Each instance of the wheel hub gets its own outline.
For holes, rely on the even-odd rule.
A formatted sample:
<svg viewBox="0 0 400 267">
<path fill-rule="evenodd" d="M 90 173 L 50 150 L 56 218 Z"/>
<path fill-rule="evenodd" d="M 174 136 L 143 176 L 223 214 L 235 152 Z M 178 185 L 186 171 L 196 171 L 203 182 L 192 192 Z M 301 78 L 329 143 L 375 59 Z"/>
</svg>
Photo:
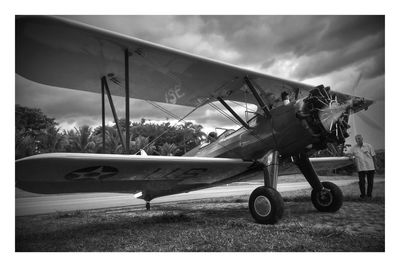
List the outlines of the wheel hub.
<svg viewBox="0 0 400 267">
<path fill-rule="evenodd" d="M 261 216 L 265 217 L 269 215 L 271 211 L 271 203 L 267 197 L 263 196 L 259 196 L 255 199 L 254 204 L 254 208 L 258 215 Z"/>
<path fill-rule="evenodd" d="M 331 205 L 333 201 L 333 197 L 331 191 L 324 188 L 318 194 L 317 199 L 316 199 L 318 203 L 322 206 L 327 206 Z"/>
</svg>

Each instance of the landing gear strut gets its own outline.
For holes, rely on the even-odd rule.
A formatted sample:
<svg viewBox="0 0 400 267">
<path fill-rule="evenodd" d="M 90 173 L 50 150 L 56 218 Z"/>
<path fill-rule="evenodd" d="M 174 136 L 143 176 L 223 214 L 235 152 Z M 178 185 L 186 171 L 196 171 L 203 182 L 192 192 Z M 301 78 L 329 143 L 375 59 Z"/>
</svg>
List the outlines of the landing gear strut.
<svg viewBox="0 0 400 267">
<path fill-rule="evenodd" d="M 150 202 L 148 201 L 146 201 L 146 210 L 149 211 L 150 209 Z"/>
<path fill-rule="evenodd" d="M 295 159 L 295 163 L 299 168 L 302 173 L 313 189 L 311 195 L 311 199 L 314 206 L 318 211 L 325 212 L 335 212 L 340 209 L 343 203 L 343 195 L 341 189 L 333 183 L 329 182 L 320 182 L 319 178 L 314 169 L 307 155 L 303 154 L 299 154 Z"/>
<path fill-rule="evenodd" d="M 259 187 L 254 190 L 250 196 L 249 201 L 249 209 L 252 216 L 256 222 L 263 224 L 274 224 L 282 217 L 284 209 L 284 205 L 283 200 L 279 192 L 276 190 L 278 173 L 279 155 L 277 151 L 270 151 L 260 160 L 264 167 L 264 186 Z"/>
</svg>

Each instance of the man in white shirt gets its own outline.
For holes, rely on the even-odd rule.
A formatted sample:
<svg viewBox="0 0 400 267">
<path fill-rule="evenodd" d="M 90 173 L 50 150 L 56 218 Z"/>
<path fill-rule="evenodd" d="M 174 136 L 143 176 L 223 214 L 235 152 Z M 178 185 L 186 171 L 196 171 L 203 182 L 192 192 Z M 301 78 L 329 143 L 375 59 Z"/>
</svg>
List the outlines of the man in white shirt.
<svg viewBox="0 0 400 267">
<path fill-rule="evenodd" d="M 373 182 L 376 165 L 375 152 L 373 147 L 369 144 L 363 142 L 363 138 L 361 134 L 356 134 L 355 139 L 357 144 L 351 148 L 350 154 L 354 155 L 355 162 L 359 177 L 359 185 L 361 194 L 360 197 L 365 199 L 365 176 L 367 176 L 367 192 L 366 197 L 372 197 Z"/>
<path fill-rule="evenodd" d="M 282 98 L 283 105 L 288 105 L 290 102 L 289 98 L 289 94 L 285 91 L 284 90 L 281 94 L 281 98 Z"/>
</svg>

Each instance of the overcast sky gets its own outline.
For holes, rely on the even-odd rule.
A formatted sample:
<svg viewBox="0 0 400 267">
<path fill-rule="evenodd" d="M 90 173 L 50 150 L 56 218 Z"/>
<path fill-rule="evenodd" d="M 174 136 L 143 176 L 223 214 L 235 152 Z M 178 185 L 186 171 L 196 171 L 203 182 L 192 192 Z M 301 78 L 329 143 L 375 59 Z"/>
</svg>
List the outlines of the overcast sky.
<svg viewBox="0 0 400 267">
<path fill-rule="evenodd" d="M 364 114 L 363 118 L 355 117 L 356 126 L 351 129 L 363 134 L 365 141 L 372 144 L 377 148 L 383 148 L 384 144 L 385 36 L 384 16 L 68 16 L 68 18 L 129 35 L 149 41 L 195 54 L 284 78 L 315 85 L 330 85 L 333 90 L 377 100 Z M 85 124 L 96 126 L 101 124 L 101 114 L 100 95 L 92 93 L 61 89 L 37 84 L 16 76 L 16 103 L 26 106 L 41 108 L 45 114 L 55 118 L 64 129 Z M 215 127 L 233 127 L 232 123 L 208 106 L 197 111 L 190 119 L 205 126 L 208 132 Z M 131 120 L 143 118 L 154 120 L 164 120 L 168 116 L 144 101 L 131 100 Z M 170 105 L 165 106 L 174 113 L 180 115 L 187 113 L 190 109 Z M 123 118 L 124 110 L 123 99 L 114 96 L 119 116 Z M 107 120 L 111 123 L 112 119 L 111 112 L 107 110 Z"/>
</svg>

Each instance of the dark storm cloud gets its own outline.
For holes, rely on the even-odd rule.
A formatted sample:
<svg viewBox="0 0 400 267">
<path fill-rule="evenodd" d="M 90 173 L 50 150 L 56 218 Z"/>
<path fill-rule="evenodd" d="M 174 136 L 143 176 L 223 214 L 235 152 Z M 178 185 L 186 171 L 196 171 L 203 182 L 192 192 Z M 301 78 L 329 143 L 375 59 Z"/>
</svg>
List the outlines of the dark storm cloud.
<svg viewBox="0 0 400 267">
<path fill-rule="evenodd" d="M 370 65 L 363 67 L 369 69 L 367 77 L 371 77 L 378 75 L 383 74 L 384 49 L 383 34 L 379 33 L 372 36 L 368 36 L 356 42 L 351 43 L 350 42 L 346 48 L 328 51 L 323 51 L 305 56 L 298 59 L 299 63 L 299 67 L 293 72 L 293 76 L 299 79 L 303 79 L 317 76 L 340 70 L 350 65 L 354 65 L 357 69 L 357 65 Z"/>
<path fill-rule="evenodd" d="M 366 37 L 383 31 L 384 27 L 384 16 L 290 16 L 284 18 L 284 25 L 292 25 L 286 33 L 283 33 L 284 38 L 277 44 L 284 51 L 290 51 L 299 56 L 307 55 L 323 51 L 335 51 L 339 49 L 344 49 L 348 46 Z"/>
<path fill-rule="evenodd" d="M 267 71 L 281 60 L 289 60 L 293 62 L 302 62 L 283 74 L 288 78 L 302 80 L 342 69 L 352 64 L 359 65 L 364 61 L 369 60 L 372 65 L 377 64 L 377 67 L 368 66 L 370 76 L 382 74 L 384 41 L 384 16 L 72 16 L 68 17 L 101 27 L 172 47 L 234 64 L 257 67 Z"/>
<path fill-rule="evenodd" d="M 369 78 L 374 78 L 385 74 L 385 53 L 384 48 L 378 50 L 377 53 L 366 62 L 360 68 L 361 73 L 365 75 L 364 77 Z"/>
<path fill-rule="evenodd" d="M 371 71 L 371 75 L 383 74 L 382 66 L 384 43 L 384 16 L 220 16 L 204 16 L 205 26 L 201 32 L 206 35 L 217 34 L 224 37 L 229 48 L 236 50 L 242 56 L 232 63 L 241 64 L 259 65 L 263 68 L 268 68 L 281 58 L 286 58 L 290 54 L 293 61 L 309 58 L 306 63 L 298 65 L 292 74 L 293 78 L 304 79 L 328 73 L 345 67 L 351 64 L 356 64 L 368 59 L 373 58 L 378 64 L 375 71 Z"/>
</svg>

